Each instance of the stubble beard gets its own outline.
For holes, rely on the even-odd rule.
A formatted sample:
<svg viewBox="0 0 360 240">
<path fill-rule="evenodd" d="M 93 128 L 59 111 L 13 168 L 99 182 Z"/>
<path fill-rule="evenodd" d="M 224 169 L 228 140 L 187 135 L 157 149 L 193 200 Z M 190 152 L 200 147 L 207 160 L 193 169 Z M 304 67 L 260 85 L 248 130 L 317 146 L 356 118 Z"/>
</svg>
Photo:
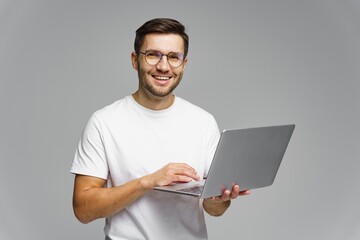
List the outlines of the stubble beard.
<svg viewBox="0 0 360 240">
<path fill-rule="evenodd" d="M 178 79 L 170 86 L 169 86 L 166 88 L 158 87 L 151 83 L 151 81 L 146 77 L 148 76 L 146 72 L 143 70 L 138 69 L 138 72 L 139 84 L 143 86 L 147 92 L 156 97 L 165 97 L 169 95 L 174 91 L 181 81 L 183 74 L 183 72 L 182 72 L 178 75 Z"/>
</svg>

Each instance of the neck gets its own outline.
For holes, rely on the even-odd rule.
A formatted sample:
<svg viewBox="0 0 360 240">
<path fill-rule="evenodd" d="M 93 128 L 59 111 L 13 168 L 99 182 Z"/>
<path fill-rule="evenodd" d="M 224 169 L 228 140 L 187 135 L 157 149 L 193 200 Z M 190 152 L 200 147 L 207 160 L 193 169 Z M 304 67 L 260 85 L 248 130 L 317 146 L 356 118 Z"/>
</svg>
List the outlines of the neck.
<svg viewBox="0 0 360 240">
<path fill-rule="evenodd" d="M 174 103 L 175 97 L 172 93 L 164 97 L 149 96 L 145 94 L 144 94 L 139 90 L 132 94 L 132 95 L 136 102 L 143 106 L 144 107 L 153 110 L 162 110 L 168 108 Z"/>
</svg>

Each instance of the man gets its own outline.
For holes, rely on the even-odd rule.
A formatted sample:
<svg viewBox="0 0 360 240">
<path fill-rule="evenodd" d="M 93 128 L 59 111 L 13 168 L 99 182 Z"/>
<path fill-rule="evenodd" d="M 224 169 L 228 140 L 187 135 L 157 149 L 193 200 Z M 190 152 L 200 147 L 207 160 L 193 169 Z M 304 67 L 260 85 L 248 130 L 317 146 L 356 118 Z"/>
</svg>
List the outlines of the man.
<svg viewBox="0 0 360 240">
<path fill-rule="evenodd" d="M 71 170 L 75 175 L 73 206 L 76 217 L 84 224 L 98 218 L 106 217 L 105 233 L 107 239 L 207 239 L 203 208 L 209 215 L 218 216 L 223 214 L 230 205 L 230 201 L 240 195 L 247 195 L 249 191 L 240 191 L 237 185 L 218 196 L 203 200 L 196 198 L 151 190 L 156 186 L 162 186 L 178 182 L 198 181 L 206 176 L 220 135 L 217 125 L 212 115 L 173 94 L 174 90 L 181 81 L 187 62 L 188 38 L 183 25 L 172 19 L 154 19 L 147 22 L 136 31 L 135 50 L 131 55 L 133 68 L 138 72 L 139 85 L 136 92 L 94 113 L 85 128 L 77 150 Z"/>
</svg>

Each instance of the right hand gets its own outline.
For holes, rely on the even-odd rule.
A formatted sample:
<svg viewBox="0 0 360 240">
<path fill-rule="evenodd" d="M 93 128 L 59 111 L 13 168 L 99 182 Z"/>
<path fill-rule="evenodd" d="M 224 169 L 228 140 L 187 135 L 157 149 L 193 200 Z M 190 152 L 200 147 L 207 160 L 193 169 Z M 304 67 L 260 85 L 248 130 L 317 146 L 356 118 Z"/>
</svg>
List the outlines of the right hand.
<svg viewBox="0 0 360 240">
<path fill-rule="evenodd" d="M 165 186 L 174 183 L 178 182 L 182 182 L 184 183 L 189 182 L 193 180 L 198 181 L 200 180 L 200 178 L 197 174 L 196 170 L 190 166 L 184 163 L 169 163 L 157 171 L 149 175 L 145 176 L 145 177 L 147 181 L 149 189 L 150 188 L 161 186 Z"/>
</svg>

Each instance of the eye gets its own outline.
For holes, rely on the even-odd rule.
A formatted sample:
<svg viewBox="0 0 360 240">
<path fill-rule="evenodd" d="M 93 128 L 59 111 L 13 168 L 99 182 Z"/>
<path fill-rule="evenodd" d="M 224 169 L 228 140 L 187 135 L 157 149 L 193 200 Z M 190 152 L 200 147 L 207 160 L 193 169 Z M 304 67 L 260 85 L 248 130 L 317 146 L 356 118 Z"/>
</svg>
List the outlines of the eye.
<svg viewBox="0 0 360 240">
<path fill-rule="evenodd" d="M 169 60 L 176 61 L 180 61 L 184 58 L 183 57 L 181 53 L 169 53 L 168 56 Z"/>
<path fill-rule="evenodd" d="M 153 58 L 155 59 L 160 58 L 161 54 L 160 52 L 156 51 L 147 51 L 146 53 L 146 57 L 153 59 Z"/>
</svg>

